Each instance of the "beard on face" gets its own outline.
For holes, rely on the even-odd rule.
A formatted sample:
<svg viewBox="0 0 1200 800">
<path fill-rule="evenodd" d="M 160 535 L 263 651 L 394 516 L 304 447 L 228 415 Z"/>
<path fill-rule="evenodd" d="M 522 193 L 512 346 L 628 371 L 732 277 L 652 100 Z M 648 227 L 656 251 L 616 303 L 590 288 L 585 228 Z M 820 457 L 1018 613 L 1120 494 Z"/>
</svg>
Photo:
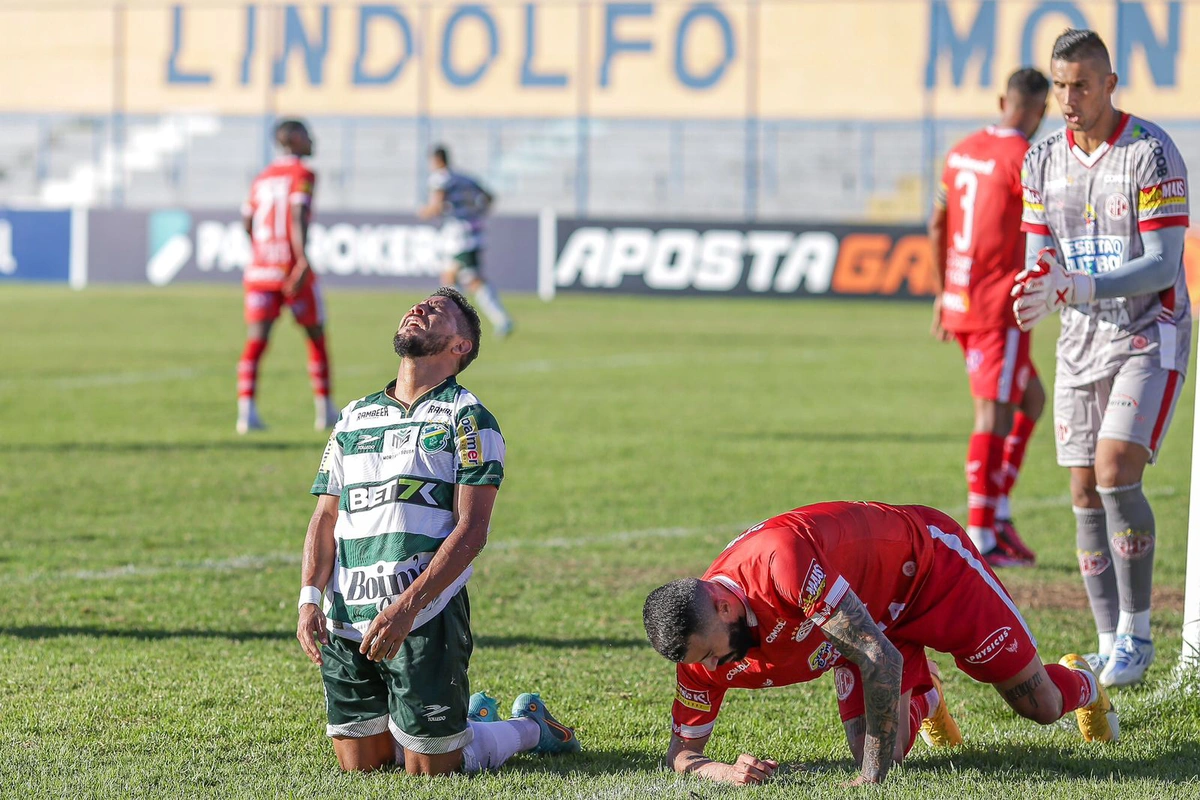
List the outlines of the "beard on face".
<svg viewBox="0 0 1200 800">
<path fill-rule="evenodd" d="M 751 628 L 745 619 L 740 619 L 728 624 L 729 643 L 731 650 L 731 654 L 726 663 L 743 660 L 751 647 L 757 646 L 758 642 Z"/>
<path fill-rule="evenodd" d="M 396 333 L 393 338 L 393 344 L 396 354 L 402 358 L 408 357 L 413 358 L 439 355 L 450 347 L 452 337 L 432 334 L 420 330 L 404 329 Z"/>
</svg>

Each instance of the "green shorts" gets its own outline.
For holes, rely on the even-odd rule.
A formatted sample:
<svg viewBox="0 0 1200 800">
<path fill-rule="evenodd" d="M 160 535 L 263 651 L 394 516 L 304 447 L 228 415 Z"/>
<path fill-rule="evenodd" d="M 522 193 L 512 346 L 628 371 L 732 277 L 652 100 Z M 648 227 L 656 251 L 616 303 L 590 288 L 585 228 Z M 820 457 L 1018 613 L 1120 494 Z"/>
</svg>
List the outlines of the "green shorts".
<svg viewBox="0 0 1200 800">
<path fill-rule="evenodd" d="M 457 276 L 459 280 L 468 281 L 480 277 L 482 261 L 482 251 L 477 249 L 456 254 L 451 258 L 457 270 Z"/>
<path fill-rule="evenodd" d="M 322 648 L 322 668 L 328 724 L 328 737 L 362 738 L 390 731 L 403 748 L 422 754 L 445 754 L 465 747 L 473 738 L 466 718 L 470 693 L 467 671 L 473 647 L 468 593 L 464 587 L 441 613 L 409 635 L 395 658 L 376 663 L 359 653 L 360 643 L 331 633 L 329 645 Z"/>
</svg>

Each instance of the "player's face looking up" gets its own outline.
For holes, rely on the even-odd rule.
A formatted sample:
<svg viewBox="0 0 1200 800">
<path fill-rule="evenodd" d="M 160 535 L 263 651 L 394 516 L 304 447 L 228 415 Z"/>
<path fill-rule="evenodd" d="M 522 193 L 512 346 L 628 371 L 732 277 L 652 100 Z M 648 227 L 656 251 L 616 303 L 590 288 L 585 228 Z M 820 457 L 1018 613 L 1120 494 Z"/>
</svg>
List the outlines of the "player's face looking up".
<svg viewBox="0 0 1200 800">
<path fill-rule="evenodd" d="M 454 346 L 462 338 L 459 334 L 459 312 L 454 302 L 444 297 L 434 296 L 414 305 L 401 321 L 393 340 L 395 352 L 402 357 L 420 357 L 437 355 Z"/>
<path fill-rule="evenodd" d="M 1118 79 L 1106 59 L 1093 57 L 1077 61 L 1053 60 L 1051 66 L 1052 90 L 1064 117 L 1068 129 L 1085 133 L 1107 122 L 1113 110 L 1112 97 Z"/>
</svg>

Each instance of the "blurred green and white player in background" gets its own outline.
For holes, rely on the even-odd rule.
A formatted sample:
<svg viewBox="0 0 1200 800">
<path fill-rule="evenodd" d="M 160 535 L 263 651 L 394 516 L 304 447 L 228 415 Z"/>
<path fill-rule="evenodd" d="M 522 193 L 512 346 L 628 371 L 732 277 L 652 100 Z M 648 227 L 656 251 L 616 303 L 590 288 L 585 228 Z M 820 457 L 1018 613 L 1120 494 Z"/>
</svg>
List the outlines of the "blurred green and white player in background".
<svg viewBox="0 0 1200 800">
<path fill-rule="evenodd" d="M 377 392 L 350 403 L 340 412 L 311 491 L 319 498 L 305 538 L 297 635 L 305 654 L 322 668 L 328 732 L 343 770 L 372 770 L 396 762 L 413 774 L 431 775 L 496 768 L 517 752 L 568 753 L 581 749 L 574 732 L 553 719 L 536 693 L 518 695 L 509 720 L 499 720 L 495 701 L 480 692 L 470 696 L 468 668 L 473 646 L 467 588 L 474 560 L 486 543 L 494 503 L 504 475 L 505 443 L 495 418 L 456 378 L 480 352 L 479 315 L 457 290 L 445 286 L 410 309 L 394 334 L 393 344 L 400 361 L 396 380 Z"/>
<path fill-rule="evenodd" d="M 471 292 L 476 302 L 494 326 L 497 336 L 504 337 L 512 332 L 513 324 L 496 291 L 483 277 L 482 272 L 485 245 L 484 220 L 495 199 L 475 178 L 451 169 L 449 152 L 439 144 L 430 154 L 429 199 L 427 205 L 418 212 L 422 219 L 443 218 L 441 243 L 448 260 L 442 280 L 445 285 L 459 285 Z"/>
</svg>

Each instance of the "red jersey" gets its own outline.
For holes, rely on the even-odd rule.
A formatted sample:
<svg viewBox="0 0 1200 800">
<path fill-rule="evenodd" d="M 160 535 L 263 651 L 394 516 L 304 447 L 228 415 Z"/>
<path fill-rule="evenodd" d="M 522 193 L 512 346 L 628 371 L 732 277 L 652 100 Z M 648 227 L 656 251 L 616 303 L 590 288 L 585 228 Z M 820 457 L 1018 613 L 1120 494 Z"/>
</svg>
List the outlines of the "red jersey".
<svg viewBox="0 0 1200 800">
<path fill-rule="evenodd" d="M 906 609 L 932 570 L 934 551 L 921 506 L 897 507 L 874 503 L 829 502 L 799 508 L 756 525 L 733 541 L 706 571 L 702 579 L 719 582 L 741 598 L 747 609 L 747 623 L 756 628 L 759 642 L 743 660 L 719 666 L 713 673 L 700 664 L 677 664 L 677 689 L 672 711 L 673 732 L 682 738 L 693 739 L 709 736 L 727 689 L 780 686 L 813 680 L 843 660 L 841 654 L 819 631 L 850 589 L 859 597 L 881 629 L 904 622 Z"/>
<path fill-rule="evenodd" d="M 292 223 L 291 207 L 296 205 L 311 206 L 315 180 L 314 172 L 300 159 L 294 156 L 281 156 L 265 168 L 252 183 L 249 196 L 242 209 L 243 216 L 251 219 L 252 259 L 245 272 L 244 283 L 247 289 L 258 291 L 279 291 L 297 259 L 291 245 Z"/>
<path fill-rule="evenodd" d="M 942 325 L 950 332 L 966 332 L 1015 326 L 1010 293 L 1015 275 L 1023 268 L 1025 235 L 1021 232 L 1022 199 L 1021 167 L 1029 145 L 1023 134 L 1016 130 L 991 127 L 965 138 L 948 153 L 936 203 L 946 210 L 946 230 L 947 242 L 945 284 L 942 296 Z"/>
</svg>

